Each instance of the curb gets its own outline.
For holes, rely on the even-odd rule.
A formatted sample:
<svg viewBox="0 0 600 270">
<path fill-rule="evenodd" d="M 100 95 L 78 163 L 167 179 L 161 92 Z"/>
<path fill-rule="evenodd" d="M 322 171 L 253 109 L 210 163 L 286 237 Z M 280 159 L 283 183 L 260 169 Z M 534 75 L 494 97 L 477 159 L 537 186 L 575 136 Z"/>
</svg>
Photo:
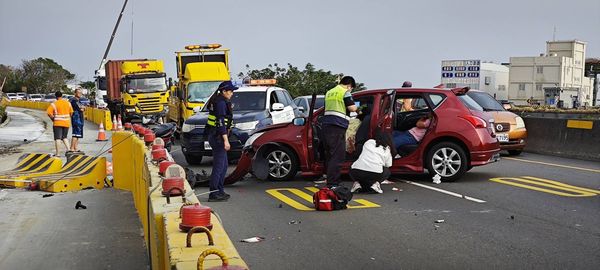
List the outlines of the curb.
<svg viewBox="0 0 600 270">
<path fill-rule="evenodd" d="M 0 124 L 0 128 L 1 128 L 9 124 L 11 120 L 10 116 L 7 113 L 6 118 L 4 122 Z"/>
</svg>

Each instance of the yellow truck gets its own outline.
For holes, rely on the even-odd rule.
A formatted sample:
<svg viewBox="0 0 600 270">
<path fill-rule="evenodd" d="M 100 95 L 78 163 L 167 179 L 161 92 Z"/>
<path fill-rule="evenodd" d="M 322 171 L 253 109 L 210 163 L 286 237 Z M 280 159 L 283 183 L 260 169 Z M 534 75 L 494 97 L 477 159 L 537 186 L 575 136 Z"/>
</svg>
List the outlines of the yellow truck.
<svg viewBox="0 0 600 270">
<path fill-rule="evenodd" d="M 169 105 L 168 117 L 171 122 L 176 122 L 180 130 L 185 120 L 194 114 L 194 107 L 202 107 L 221 82 L 231 79 L 229 71 L 229 49 L 221 48 L 221 44 L 204 44 L 202 45 L 190 45 L 185 47 L 185 51 L 176 51 L 176 56 L 177 76 L 178 82 L 170 88 L 171 94 Z"/>
<path fill-rule="evenodd" d="M 133 60 L 110 60 L 105 64 L 107 96 L 106 96 L 108 107 L 113 115 L 121 114 L 124 122 L 141 122 L 146 123 L 150 121 L 158 122 L 161 118 L 165 117 L 168 110 L 168 104 L 169 94 L 163 61 L 150 59 L 137 59 Z"/>
</svg>

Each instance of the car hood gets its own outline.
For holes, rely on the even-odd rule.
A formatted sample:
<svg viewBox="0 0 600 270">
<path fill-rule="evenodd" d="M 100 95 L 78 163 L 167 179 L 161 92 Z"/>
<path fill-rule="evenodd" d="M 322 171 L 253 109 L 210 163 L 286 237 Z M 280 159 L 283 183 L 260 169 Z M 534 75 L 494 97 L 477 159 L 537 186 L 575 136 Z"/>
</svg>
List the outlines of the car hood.
<svg viewBox="0 0 600 270">
<path fill-rule="evenodd" d="M 494 119 L 496 124 L 497 123 L 505 123 L 516 124 L 516 120 L 515 120 L 518 115 L 508 111 L 489 111 L 486 113 L 489 113 Z"/>
<path fill-rule="evenodd" d="M 265 132 L 271 130 L 282 128 L 284 128 L 291 124 L 292 123 L 278 123 L 280 124 L 269 125 L 264 127 L 258 128 L 253 131 L 253 133 Z"/>
<path fill-rule="evenodd" d="M 234 111 L 233 116 L 234 123 L 238 123 L 256 121 L 263 119 L 268 117 L 268 112 L 265 110 L 256 111 L 254 110 L 248 110 L 244 111 Z M 206 124 L 208 116 L 208 112 L 199 112 L 188 118 L 185 122 L 186 124 L 197 125 L 202 125 Z"/>
</svg>

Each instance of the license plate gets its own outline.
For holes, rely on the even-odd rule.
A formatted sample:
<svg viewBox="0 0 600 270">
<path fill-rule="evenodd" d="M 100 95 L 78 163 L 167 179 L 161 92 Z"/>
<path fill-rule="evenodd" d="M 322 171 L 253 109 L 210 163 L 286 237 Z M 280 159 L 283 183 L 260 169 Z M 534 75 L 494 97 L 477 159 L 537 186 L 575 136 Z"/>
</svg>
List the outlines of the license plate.
<svg viewBox="0 0 600 270">
<path fill-rule="evenodd" d="M 499 142 L 508 142 L 509 140 L 509 135 L 506 133 L 502 133 L 504 134 L 497 134 L 496 136 Z"/>
<path fill-rule="evenodd" d="M 204 144 L 204 149 L 207 150 L 212 150 L 212 149 L 208 141 L 205 141 Z"/>
</svg>

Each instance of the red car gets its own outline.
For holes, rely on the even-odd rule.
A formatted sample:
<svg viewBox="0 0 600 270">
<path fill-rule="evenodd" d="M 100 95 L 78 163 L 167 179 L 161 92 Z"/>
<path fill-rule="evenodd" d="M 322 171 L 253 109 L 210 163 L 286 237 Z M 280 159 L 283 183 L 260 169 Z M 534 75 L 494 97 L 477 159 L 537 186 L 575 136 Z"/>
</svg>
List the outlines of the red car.
<svg viewBox="0 0 600 270">
<path fill-rule="evenodd" d="M 395 89 L 367 90 L 352 93 L 357 105 L 369 107 L 370 115 L 360 125 L 368 125 L 369 137 L 373 136 L 375 129 L 381 128 L 390 133 L 394 130 L 405 131 L 415 126 L 418 119 L 428 114 L 434 116 L 430 125 L 420 144 L 400 147 L 400 158 L 396 157 L 390 170 L 393 174 L 410 173 L 423 173 L 426 169 L 431 175 L 440 174 L 442 181 L 453 181 L 458 179 L 474 166 L 479 166 L 498 161 L 500 148 L 493 129 L 493 118 L 485 112 L 476 102 L 465 94 L 470 88 L 438 89 L 399 88 Z M 293 178 L 299 170 L 303 176 L 320 176 L 324 172 L 322 139 L 320 137 L 321 128 L 318 120 L 323 114 L 323 107 L 313 113 L 312 105 L 307 118 L 297 118 L 291 123 L 274 125 L 256 131 L 247 141 L 237 167 L 226 179 L 227 184 L 235 183 L 251 172 L 260 179 L 279 180 L 288 180 Z M 347 173 L 356 156 L 348 154 L 346 160 L 340 169 L 343 174 Z"/>
</svg>

